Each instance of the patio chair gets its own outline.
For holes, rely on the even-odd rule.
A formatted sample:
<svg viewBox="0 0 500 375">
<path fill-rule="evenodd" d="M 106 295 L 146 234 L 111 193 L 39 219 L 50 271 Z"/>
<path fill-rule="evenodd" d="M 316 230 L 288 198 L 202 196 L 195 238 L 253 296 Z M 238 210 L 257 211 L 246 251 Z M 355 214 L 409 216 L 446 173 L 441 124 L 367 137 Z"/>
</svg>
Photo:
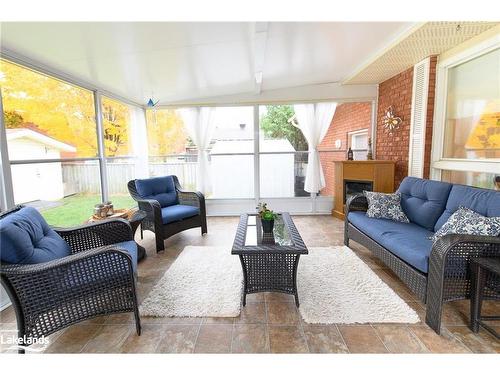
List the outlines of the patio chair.
<svg viewBox="0 0 500 375">
<path fill-rule="evenodd" d="M 156 247 L 157 251 L 161 251 L 165 249 L 164 240 L 177 233 L 191 228 L 200 227 L 202 235 L 207 233 L 207 228 L 205 199 L 202 193 L 183 190 L 176 176 L 167 176 L 132 180 L 128 182 L 128 189 L 133 199 L 138 202 L 139 209 L 146 212 L 147 216 L 141 224 L 141 235 L 143 230 L 149 230 L 155 233 Z"/>
<path fill-rule="evenodd" d="M 137 332 L 140 336 L 141 330 L 135 283 L 135 272 L 137 265 L 137 247 L 133 239 L 130 226 L 126 221 L 119 219 L 89 224 L 74 228 L 53 230 L 46 222 L 37 210 L 31 207 L 17 206 L 11 210 L 0 214 L 0 231 L 1 253 L 0 273 L 1 281 L 13 305 L 17 319 L 18 335 L 22 342 L 19 352 L 24 353 L 23 346 L 27 346 L 35 339 L 39 339 L 78 322 L 100 316 L 118 313 L 134 312 Z"/>
</svg>

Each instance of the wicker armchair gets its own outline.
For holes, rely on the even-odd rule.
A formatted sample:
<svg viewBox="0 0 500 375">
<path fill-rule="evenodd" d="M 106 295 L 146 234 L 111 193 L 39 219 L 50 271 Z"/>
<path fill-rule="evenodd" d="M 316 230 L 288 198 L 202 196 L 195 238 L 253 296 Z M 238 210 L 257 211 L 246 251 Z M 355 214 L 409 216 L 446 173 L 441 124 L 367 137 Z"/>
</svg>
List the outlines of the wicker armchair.
<svg viewBox="0 0 500 375">
<path fill-rule="evenodd" d="M 141 235 L 143 230 L 149 230 L 155 233 L 156 247 L 157 251 L 161 251 L 165 249 L 164 240 L 182 231 L 192 228 L 201 227 L 201 234 L 207 234 L 207 226 L 205 200 L 203 193 L 183 190 L 176 176 L 169 176 L 173 178 L 179 205 L 192 206 L 198 208 L 198 214 L 165 224 L 162 219 L 162 208 L 159 201 L 152 199 L 146 199 L 138 193 L 135 180 L 128 181 L 128 190 L 133 199 L 138 202 L 139 209 L 144 211 L 148 214 L 141 224 Z"/>
<path fill-rule="evenodd" d="M 428 274 L 421 272 L 393 254 L 361 231 L 348 221 L 348 212 L 357 211 L 366 211 L 368 207 L 367 198 L 362 194 L 357 194 L 348 199 L 345 209 L 345 225 L 344 242 L 347 247 L 351 238 L 369 249 L 391 269 L 417 296 L 426 306 L 426 322 L 436 333 L 440 333 L 443 303 L 457 300 L 470 299 L 471 290 L 470 271 L 470 259 L 478 257 L 500 256 L 500 237 L 462 235 L 454 234 L 445 235 L 435 242 L 430 253 Z M 487 290 L 484 295 L 484 299 L 498 299 L 499 295 L 492 290 Z"/>
<path fill-rule="evenodd" d="M 71 254 L 62 258 L 38 264 L 0 264 L 1 283 L 9 296 L 16 314 L 18 333 L 18 337 L 29 344 L 29 340 L 48 335 L 78 322 L 104 315 L 127 312 L 134 312 L 137 334 L 140 335 L 141 331 L 132 259 L 129 253 L 114 244 L 132 240 L 131 227 L 125 220 L 116 219 L 82 226 L 70 229 L 56 229 L 56 231 L 70 246 Z M 18 206 L 11 210 L 0 214 L 1 219 L 23 207 Z"/>
</svg>

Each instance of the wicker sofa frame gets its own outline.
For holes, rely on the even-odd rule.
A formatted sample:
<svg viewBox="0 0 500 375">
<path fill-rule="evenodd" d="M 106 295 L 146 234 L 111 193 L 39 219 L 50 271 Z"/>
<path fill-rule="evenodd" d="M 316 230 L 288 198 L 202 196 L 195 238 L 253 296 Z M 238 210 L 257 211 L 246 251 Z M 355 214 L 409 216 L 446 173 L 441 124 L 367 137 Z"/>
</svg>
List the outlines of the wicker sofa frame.
<svg viewBox="0 0 500 375">
<path fill-rule="evenodd" d="M 178 233 L 191 228 L 201 227 L 201 231 L 202 235 L 207 233 L 206 207 L 204 195 L 200 192 L 196 192 L 183 190 L 176 176 L 173 176 L 175 186 L 179 201 L 179 204 L 198 207 L 200 213 L 195 216 L 167 224 L 163 224 L 162 220 L 160 203 L 156 200 L 148 199 L 143 199 L 138 193 L 136 187 L 135 180 L 128 181 L 128 189 L 131 196 L 138 204 L 139 209 L 145 211 L 147 215 L 141 224 L 141 237 L 143 230 L 149 230 L 155 233 L 156 249 L 159 251 L 165 250 L 164 240 Z"/>
<path fill-rule="evenodd" d="M 67 229 L 53 228 L 70 246 L 71 254 L 63 258 L 39 264 L 0 264 L 1 283 L 5 289 L 12 303 L 16 315 L 18 336 L 27 347 L 30 342 L 79 322 L 100 316 L 118 313 L 133 312 L 135 317 L 136 331 L 139 336 L 141 329 L 132 259 L 129 253 L 113 244 L 120 242 L 133 240 L 130 224 L 123 219 L 114 219 Z M 0 219 L 18 210 L 24 206 L 18 206 L 0 214 Z M 18 353 L 24 353 L 22 346 Z"/>
<path fill-rule="evenodd" d="M 367 248 L 394 272 L 422 302 L 426 304 L 426 322 L 436 333 L 440 333 L 443 304 L 450 301 L 470 299 L 471 291 L 471 282 L 470 259 L 480 257 L 500 256 L 500 237 L 463 235 L 451 234 L 442 237 L 433 245 L 429 260 L 429 270 L 428 274 L 423 273 L 393 254 L 361 231 L 349 222 L 348 217 L 349 212 L 356 211 L 366 211 L 368 207 L 366 197 L 362 194 L 355 194 L 346 201 L 345 213 L 344 242 L 348 247 L 350 238 Z M 484 293 L 484 299 L 500 299 L 499 293 L 487 288 Z"/>
</svg>

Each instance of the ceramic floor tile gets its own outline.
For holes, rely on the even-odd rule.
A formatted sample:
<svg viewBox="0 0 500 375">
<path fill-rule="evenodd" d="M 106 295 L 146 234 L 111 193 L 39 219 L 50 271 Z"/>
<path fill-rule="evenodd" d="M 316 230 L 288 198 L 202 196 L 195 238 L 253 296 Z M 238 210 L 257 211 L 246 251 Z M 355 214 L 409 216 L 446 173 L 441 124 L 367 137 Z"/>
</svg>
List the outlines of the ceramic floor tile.
<svg viewBox="0 0 500 375">
<path fill-rule="evenodd" d="M 350 352 L 353 353 L 386 353 L 387 350 L 383 343 L 371 325 L 340 325 L 339 329 Z"/>
<path fill-rule="evenodd" d="M 304 325 L 303 328 L 310 352 L 313 353 L 349 353 L 348 349 L 336 325 Z"/>
<path fill-rule="evenodd" d="M 263 324 L 236 324 L 234 327 L 232 341 L 232 353 L 269 353 L 269 340 L 268 336 L 267 325 Z"/>
<path fill-rule="evenodd" d="M 275 324 L 294 325 L 299 323 L 299 314 L 295 305 L 295 303 L 287 302 L 266 302 L 268 324 Z"/>
<path fill-rule="evenodd" d="M 231 324 L 209 324 L 207 325 L 201 325 L 200 330 L 195 347 L 195 353 L 231 353 L 231 348 L 233 325 Z"/>
<path fill-rule="evenodd" d="M 297 326 L 278 326 L 268 325 L 269 333 L 270 347 L 271 353 L 308 353 L 309 351 L 306 340 L 301 327 Z"/>
<path fill-rule="evenodd" d="M 156 349 L 156 353 L 193 353 L 197 337 L 200 329 L 200 325 L 184 325 L 176 324 L 174 325 L 162 325 L 157 329 L 161 331 L 162 337 Z"/>
<path fill-rule="evenodd" d="M 407 326 L 377 324 L 373 326 L 386 348 L 392 353 L 428 353 L 429 351 L 425 345 L 411 332 Z"/>
</svg>

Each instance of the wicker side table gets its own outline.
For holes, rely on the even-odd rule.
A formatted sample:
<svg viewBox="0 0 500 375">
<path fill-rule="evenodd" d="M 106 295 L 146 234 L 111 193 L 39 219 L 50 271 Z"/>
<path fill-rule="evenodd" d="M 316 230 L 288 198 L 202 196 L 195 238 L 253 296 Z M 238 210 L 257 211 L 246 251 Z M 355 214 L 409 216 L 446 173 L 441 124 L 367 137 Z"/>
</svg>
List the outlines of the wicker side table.
<svg viewBox="0 0 500 375">
<path fill-rule="evenodd" d="M 490 326 L 484 323 L 484 321 L 491 321 L 500 320 L 500 316 L 482 316 L 481 311 L 482 303 L 486 293 L 489 299 L 500 299 L 500 257 L 486 257 L 482 258 L 476 258 L 471 260 L 471 316 L 470 327 L 473 332 L 478 333 L 480 325 L 498 339 L 500 339 L 500 335 Z"/>
</svg>

